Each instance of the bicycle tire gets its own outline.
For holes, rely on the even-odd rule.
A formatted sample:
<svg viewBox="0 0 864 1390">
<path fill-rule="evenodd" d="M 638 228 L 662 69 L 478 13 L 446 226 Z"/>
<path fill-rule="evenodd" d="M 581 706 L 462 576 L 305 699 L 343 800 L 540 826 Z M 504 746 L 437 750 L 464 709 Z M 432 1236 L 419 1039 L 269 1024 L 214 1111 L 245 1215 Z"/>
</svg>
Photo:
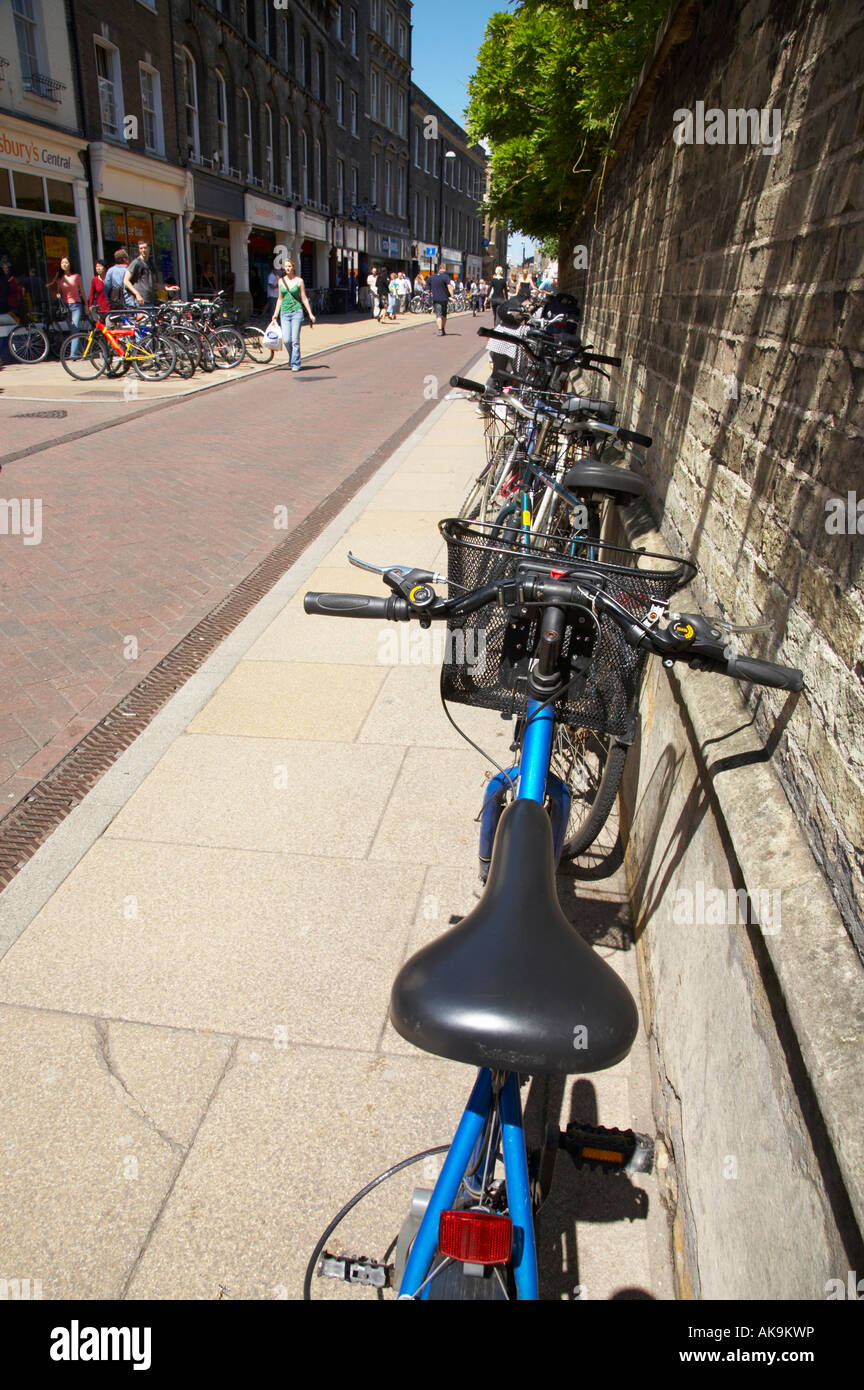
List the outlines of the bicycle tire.
<svg viewBox="0 0 864 1390">
<path fill-rule="evenodd" d="M 429 1284 L 428 1301 L 506 1301 L 509 1296 L 491 1267 L 483 1276 L 469 1276 L 459 1262 L 452 1261 L 433 1276 Z"/>
<path fill-rule="evenodd" d="M 110 378 L 118 378 L 127 374 L 129 370 L 131 363 L 124 357 L 109 355 L 107 364 L 106 375 Z"/>
<path fill-rule="evenodd" d="M 556 725 L 549 769 L 566 783 L 571 795 L 571 810 L 561 854 L 562 859 L 573 859 L 588 849 L 603 828 L 615 802 L 629 747 L 609 736 L 586 730 L 575 731 L 581 736 L 581 751 L 566 748 L 567 726 Z"/>
<path fill-rule="evenodd" d="M 195 363 L 191 354 L 185 344 L 170 336 L 175 353 L 175 364 L 173 370 L 182 380 L 190 380 L 195 372 Z"/>
<path fill-rule="evenodd" d="M 70 376 L 77 380 L 86 381 L 95 380 L 105 372 L 108 364 L 108 356 L 103 342 L 90 332 L 82 332 L 71 334 L 65 338 L 60 351 L 61 364 Z M 77 344 L 80 349 L 80 355 L 72 356 L 72 348 Z"/>
<path fill-rule="evenodd" d="M 176 352 L 173 342 L 164 336 L 153 334 L 146 334 L 135 340 L 135 344 L 146 356 L 129 358 L 136 373 L 142 380 L 153 382 L 161 382 L 167 379 L 174 370 L 176 359 Z"/>
<path fill-rule="evenodd" d="M 49 348 L 49 342 L 47 334 L 42 329 L 35 325 L 17 327 L 8 335 L 7 344 L 11 356 L 20 363 L 27 365 L 41 362 L 47 356 Z"/>
<path fill-rule="evenodd" d="M 213 354 L 215 367 L 219 369 L 230 369 L 240 365 L 246 357 L 246 345 L 243 337 L 238 330 L 231 328 L 221 328 L 208 335 Z"/>
<path fill-rule="evenodd" d="M 274 354 L 274 350 L 265 340 L 263 330 L 248 326 L 242 330 L 247 355 L 257 364 L 265 365 L 272 361 Z"/>
</svg>

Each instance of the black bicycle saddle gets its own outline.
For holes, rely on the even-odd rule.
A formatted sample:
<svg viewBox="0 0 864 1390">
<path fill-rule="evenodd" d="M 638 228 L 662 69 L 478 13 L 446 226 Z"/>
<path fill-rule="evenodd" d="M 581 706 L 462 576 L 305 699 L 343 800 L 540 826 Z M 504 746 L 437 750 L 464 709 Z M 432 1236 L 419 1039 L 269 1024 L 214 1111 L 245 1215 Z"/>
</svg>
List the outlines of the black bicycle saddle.
<svg viewBox="0 0 864 1390">
<path fill-rule="evenodd" d="M 626 498 L 630 500 L 644 495 L 646 491 L 646 482 L 642 477 L 624 468 L 609 464 L 589 461 L 578 461 L 566 474 L 563 481 L 565 487 L 569 490 L 578 493 L 587 490 L 612 494 L 619 500 Z"/>
<path fill-rule="evenodd" d="M 530 1073 L 586 1073 L 611 1067 L 627 1055 L 637 1032 L 638 1015 L 630 992 L 610 966 L 584 941 L 566 919 L 557 898 L 551 826 L 547 811 L 538 802 L 519 800 L 504 809 L 496 836 L 486 889 L 477 907 L 449 932 L 414 955 L 400 970 L 391 993 L 390 1016 L 396 1030 L 408 1041 L 426 1052 L 474 1065 Z"/>
</svg>

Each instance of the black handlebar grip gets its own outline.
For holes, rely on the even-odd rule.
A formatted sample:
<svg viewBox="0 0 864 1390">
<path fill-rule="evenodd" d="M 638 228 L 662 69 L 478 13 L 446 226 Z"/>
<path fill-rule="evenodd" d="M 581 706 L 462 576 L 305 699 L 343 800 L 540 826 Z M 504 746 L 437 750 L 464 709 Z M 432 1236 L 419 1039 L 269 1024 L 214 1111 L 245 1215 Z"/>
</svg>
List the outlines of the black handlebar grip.
<svg viewBox="0 0 864 1390">
<path fill-rule="evenodd" d="M 610 420 L 615 411 L 615 403 L 606 401 L 600 398 L 595 398 L 579 396 L 573 396 L 565 402 L 564 408 L 568 414 L 572 414 L 584 412 L 588 413 L 600 420 Z"/>
<path fill-rule="evenodd" d="M 449 380 L 450 387 L 459 388 L 473 392 L 484 393 L 486 388 L 484 384 L 456 375 L 452 375 Z"/>
<path fill-rule="evenodd" d="M 304 612 L 311 614 L 397 621 L 408 617 L 410 609 L 407 601 L 394 595 L 386 598 L 354 594 L 307 592 L 304 597 Z"/>
<path fill-rule="evenodd" d="M 582 346 L 581 338 L 578 334 L 562 333 L 557 338 L 558 343 L 562 346 L 576 350 L 580 350 Z"/>
<path fill-rule="evenodd" d="M 621 442 L 638 444 L 644 447 L 651 447 L 652 443 L 652 437 L 633 431 L 628 430 L 620 427 L 617 432 L 617 437 Z"/>
<path fill-rule="evenodd" d="M 586 354 L 586 361 L 594 362 L 603 365 L 608 365 L 619 368 L 622 364 L 622 358 L 618 356 L 612 356 L 590 352 Z"/>
<path fill-rule="evenodd" d="M 727 671 L 730 676 L 764 686 L 797 692 L 802 689 L 804 682 L 803 672 L 799 669 L 786 667 L 770 662 L 744 656 L 733 656 L 728 659 Z"/>
</svg>

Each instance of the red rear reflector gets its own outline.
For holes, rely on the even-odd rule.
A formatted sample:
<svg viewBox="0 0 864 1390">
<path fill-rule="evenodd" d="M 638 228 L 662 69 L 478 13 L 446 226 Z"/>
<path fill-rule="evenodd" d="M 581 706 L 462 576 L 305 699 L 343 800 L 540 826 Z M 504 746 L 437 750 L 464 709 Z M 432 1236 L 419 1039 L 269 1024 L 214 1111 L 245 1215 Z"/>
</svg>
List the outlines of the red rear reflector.
<svg viewBox="0 0 864 1390">
<path fill-rule="evenodd" d="M 441 1254 L 462 1262 L 489 1265 L 507 1263 L 511 1257 L 513 1242 L 512 1222 L 509 1218 L 482 1211 L 462 1211 L 448 1210 L 441 1213 L 439 1224 L 439 1250 Z"/>
</svg>

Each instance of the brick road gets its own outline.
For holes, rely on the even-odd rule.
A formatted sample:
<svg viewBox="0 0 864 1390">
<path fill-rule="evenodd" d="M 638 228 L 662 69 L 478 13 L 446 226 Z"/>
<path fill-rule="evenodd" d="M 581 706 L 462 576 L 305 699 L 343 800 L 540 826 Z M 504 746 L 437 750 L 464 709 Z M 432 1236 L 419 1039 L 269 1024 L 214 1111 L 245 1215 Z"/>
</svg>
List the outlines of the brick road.
<svg viewBox="0 0 864 1390">
<path fill-rule="evenodd" d="M 443 395 L 451 372 L 464 372 L 481 347 L 470 319 L 455 324 L 446 340 L 436 338 L 433 327 L 365 341 L 310 360 L 299 375 L 282 368 L 237 382 L 228 390 L 191 397 L 85 438 L 57 444 L 5 465 L 0 480 L 2 499 L 42 499 L 42 540 L 25 545 L 23 536 L 0 533 L 0 814 L 8 810 L 286 536 L 273 522 L 280 507 L 289 532 L 366 460 L 435 403 L 425 397 L 429 376 L 437 377 Z M 12 451 L 15 421 L 3 419 L 3 445 Z M 57 433 L 80 426 L 70 411 Z M 85 406 L 101 424 L 104 412 Z"/>
</svg>

